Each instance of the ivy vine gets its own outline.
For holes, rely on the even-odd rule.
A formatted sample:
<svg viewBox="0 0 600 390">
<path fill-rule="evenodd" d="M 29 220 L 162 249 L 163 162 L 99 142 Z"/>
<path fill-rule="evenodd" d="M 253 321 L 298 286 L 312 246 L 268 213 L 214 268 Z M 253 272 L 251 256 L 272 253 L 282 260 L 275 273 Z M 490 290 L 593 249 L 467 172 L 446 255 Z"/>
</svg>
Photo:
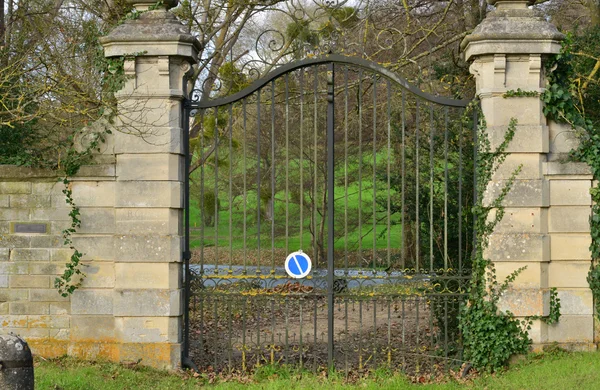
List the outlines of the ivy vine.
<svg viewBox="0 0 600 390">
<path fill-rule="evenodd" d="M 504 98 L 515 97 L 539 97 L 540 93 L 536 91 L 525 91 L 520 89 L 522 88 L 518 88 L 515 92 L 515 90 L 510 90 L 506 91 L 503 95 Z"/>
<path fill-rule="evenodd" d="M 547 83 L 546 91 L 541 96 L 545 104 L 544 113 L 549 119 L 570 125 L 577 135 L 580 141 L 578 148 L 571 152 L 571 158 L 576 161 L 587 163 L 591 169 L 596 185 L 590 189 L 592 204 L 590 223 L 591 239 L 590 250 L 592 258 L 592 263 L 588 273 L 587 280 L 593 295 L 597 315 L 600 319 L 600 268 L 598 264 L 600 257 L 600 182 L 600 130 L 593 125 L 592 121 L 588 119 L 579 111 L 573 83 L 575 76 L 573 65 L 573 56 L 571 52 L 573 41 L 572 35 L 568 34 L 562 45 L 560 53 L 554 56 L 546 65 Z"/>
</svg>

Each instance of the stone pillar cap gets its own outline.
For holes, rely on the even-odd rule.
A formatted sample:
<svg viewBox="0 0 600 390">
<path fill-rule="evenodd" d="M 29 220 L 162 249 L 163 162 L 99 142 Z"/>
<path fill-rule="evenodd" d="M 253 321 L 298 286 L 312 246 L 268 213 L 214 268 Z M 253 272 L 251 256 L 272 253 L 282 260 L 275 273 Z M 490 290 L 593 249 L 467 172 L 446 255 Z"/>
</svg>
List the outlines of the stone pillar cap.
<svg viewBox="0 0 600 390">
<path fill-rule="evenodd" d="M 158 1 L 148 0 L 126 0 L 126 4 L 132 4 L 134 8 L 138 11 L 145 11 L 156 4 Z M 178 6 L 178 0 L 162 0 L 162 7 L 167 10 L 174 7 Z"/>
<path fill-rule="evenodd" d="M 198 59 L 198 53 L 201 49 L 201 44 L 190 32 L 189 27 L 184 25 L 171 13 L 166 11 L 167 5 L 165 9 L 146 12 L 142 13 L 138 19 L 128 20 L 114 29 L 106 37 L 101 37 L 100 41 L 104 48 L 106 57 L 134 55 L 139 56 L 176 56 L 189 57 L 195 63 Z M 138 5 L 141 1 L 127 0 Z M 170 4 L 174 4 L 178 1 L 171 1 Z"/>
<path fill-rule="evenodd" d="M 474 29 L 472 33 L 465 37 L 461 43 L 461 48 L 465 54 L 467 62 L 471 57 L 490 54 L 554 54 L 560 52 L 560 42 L 564 39 L 564 35 L 558 31 L 554 25 L 547 21 L 541 12 L 527 8 L 533 2 L 529 0 L 487 0 L 491 4 L 497 5 L 497 9 L 489 13 L 483 21 Z"/>
</svg>

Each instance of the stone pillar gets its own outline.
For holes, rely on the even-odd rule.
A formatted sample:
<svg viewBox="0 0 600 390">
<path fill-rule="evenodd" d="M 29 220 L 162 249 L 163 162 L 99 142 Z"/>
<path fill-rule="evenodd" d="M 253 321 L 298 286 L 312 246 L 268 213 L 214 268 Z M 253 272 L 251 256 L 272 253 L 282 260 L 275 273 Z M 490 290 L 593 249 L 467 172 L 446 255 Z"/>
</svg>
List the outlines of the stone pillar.
<svg viewBox="0 0 600 390">
<path fill-rule="evenodd" d="M 547 161 L 552 146 L 550 130 L 543 112 L 543 103 L 538 96 L 503 97 L 509 90 L 543 93 L 545 85 L 544 61 L 548 55 L 558 53 L 563 35 L 539 13 L 529 8 L 534 2 L 527 0 L 487 0 L 497 8 L 461 43 L 467 61 L 473 61 L 470 70 L 476 79 L 476 88 L 487 123 L 488 136 L 494 149 L 502 141 L 511 118 L 518 120 L 515 136 L 508 148 L 509 156 L 489 184 L 487 197 L 495 197 L 515 169 L 522 164 L 522 168 L 505 202 L 505 216 L 490 238 L 489 257 L 495 264 L 499 278 L 503 278 L 519 267 L 528 267 L 517 279 L 503 299 L 503 309 L 508 309 L 519 317 L 549 314 L 549 289 L 557 286 L 562 303 L 560 324 L 550 326 L 540 321 L 535 321 L 529 335 L 537 346 L 550 342 L 569 343 L 592 343 L 591 295 L 585 280 L 590 260 L 588 248 L 590 234 L 585 232 L 589 214 L 589 176 L 576 183 L 566 180 L 561 184 L 547 175 L 560 169 Z M 563 167 L 568 176 L 573 169 Z"/>
<path fill-rule="evenodd" d="M 116 156 L 115 209 L 116 234 L 114 238 L 115 286 L 112 297 L 112 312 L 114 320 L 115 338 L 120 344 L 119 360 L 143 360 L 144 364 L 160 367 L 174 368 L 180 365 L 181 355 L 183 302 L 182 293 L 182 239 L 184 162 L 182 126 L 183 122 L 181 106 L 185 91 L 184 76 L 198 59 L 199 43 L 168 9 L 176 5 L 178 1 L 162 1 L 164 5 L 155 10 L 148 10 L 156 1 L 126 0 L 142 12 L 139 19 L 127 21 L 101 40 L 107 57 L 126 57 L 125 72 L 129 78 L 125 86 L 118 94 L 118 114 L 114 139 L 114 152 Z"/>
</svg>

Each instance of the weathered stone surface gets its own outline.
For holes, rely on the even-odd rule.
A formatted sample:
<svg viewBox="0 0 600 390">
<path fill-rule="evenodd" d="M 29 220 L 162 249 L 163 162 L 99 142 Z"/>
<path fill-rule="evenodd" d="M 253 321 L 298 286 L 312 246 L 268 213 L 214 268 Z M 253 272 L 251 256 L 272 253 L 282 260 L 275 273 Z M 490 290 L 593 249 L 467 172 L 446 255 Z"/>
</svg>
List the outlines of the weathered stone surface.
<svg viewBox="0 0 600 390">
<path fill-rule="evenodd" d="M 82 288 L 111 288 L 115 286 L 115 264 L 112 262 L 84 262 L 82 265 L 82 270 L 87 276 L 82 280 Z"/>
<path fill-rule="evenodd" d="M 161 208 L 182 208 L 183 187 L 181 182 L 163 181 L 126 181 L 122 182 L 117 182 L 117 195 L 116 207 L 145 207 L 152 208 L 156 207 Z"/>
<path fill-rule="evenodd" d="M 182 276 L 182 267 L 180 263 L 164 263 L 118 263 L 115 265 L 116 273 L 116 289 L 179 289 Z"/>
<path fill-rule="evenodd" d="M 115 320 L 113 316 L 100 316 L 96 315 L 92 316 L 74 315 L 71 318 L 71 333 L 72 339 L 77 340 L 86 341 L 95 340 L 104 342 L 113 341 L 115 338 L 115 327 L 114 322 Z"/>
<path fill-rule="evenodd" d="M 591 290 L 588 288 L 584 288 L 580 289 L 574 289 L 564 290 L 562 289 L 557 291 L 561 306 L 560 311 L 561 315 L 593 315 L 593 298 Z"/>
<path fill-rule="evenodd" d="M 112 207 L 115 203 L 115 182 L 109 181 L 93 181 L 89 182 L 76 182 L 72 183 L 73 198 L 76 204 L 80 207 Z M 62 199 L 58 198 L 58 204 L 64 203 L 64 195 Z"/>
<path fill-rule="evenodd" d="M 588 342 L 592 340 L 594 336 L 593 321 L 593 316 L 589 315 L 562 315 L 558 324 L 548 326 L 548 341 L 552 342 L 556 341 L 565 343 L 580 342 Z"/>
<path fill-rule="evenodd" d="M 548 235 L 542 234 L 507 234 L 495 233 L 490 236 L 490 244 L 485 253 L 491 261 L 514 261 L 537 262 L 549 261 L 550 256 Z"/>
<path fill-rule="evenodd" d="M 70 299 L 70 297 L 64 297 L 59 293 L 57 289 L 52 288 L 50 289 L 31 289 L 29 298 L 31 302 L 68 302 Z"/>
<path fill-rule="evenodd" d="M 502 203 L 506 207 L 547 207 L 549 203 L 548 188 L 548 183 L 544 180 L 515 180 L 510 191 Z M 485 205 L 489 205 L 491 201 L 496 199 L 507 184 L 507 180 L 501 180 L 497 181 L 490 181 L 483 201 Z"/>
<path fill-rule="evenodd" d="M 153 127 L 152 134 L 144 134 L 144 137 L 133 135 L 126 137 L 121 137 L 115 147 L 115 153 L 168 153 L 183 154 L 183 133 L 181 127 L 176 126 L 174 127 Z"/>
<path fill-rule="evenodd" d="M 57 220 L 62 221 L 70 221 L 69 213 L 73 209 L 65 207 L 54 207 L 47 209 L 31 209 L 31 221 L 55 221 Z"/>
<path fill-rule="evenodd" d="M 28 300 L 29 296 L 29 290 L 27 289 L 5 288 L 1 288 L 0 291 L 0 302 L 10 302 L 23 301 Z"/>
<path fill-rule="evenodd" d="M 567 124 L 557 123 L 553 121 L 548 121 L 550 145 L 550 152 L 551 156 L 564 154 L 565 155 L 579 146 L 579 140 L 576 133 L 576 130 Z"/>
<path fill-rule="evenodd" d="M 547 208 L 524 208 L 508 207 L 504 209 L 505 213 L 503 219 L 496 225 L 495 232 L 500 233 L 547 233 L 548 229 L 547 224 Z M 490 213 L 490 218 L 494 217 L 495 213 Z"/>
<path fill-rule="evenodd" d="M 549 180 L 550 188 L 550 204 L 553 206 L 567 205 L 580 206 L 584 206 L 591 205 L 591 196 L 589 192 L 591 185 L 591 180 Z"/>
<path fill-rule="evenodd" d="M 118 260 L 122 262 L 177 262 L 181 261 L 181 253 L 182 238 L 179 236 L 165 236 L 142 235 L 138 236 L 115 236 L 115 251 L 119 256 Z"/>
<path fill-rule="evenodd" d="M 526 267 L 511 285 L 514 289 L 531 289 L 536 288 L 540 289 L 548 287 L 548 279 L 549 265 L 552 263 L 542 262 L 511 262 L 497 261 L 494 265 L 496 269 L 496 274 L 498 281 L 503 282 L 511 273 L 520 268 Z"/>
<path fill-rule="evenodd" d="M 30 213 L 29 209 L 21 209 L 10 207 L 12 208 L 0 208 L 0 220 L 11 221 L 28 221 Z"/>
<path fill-rule="evenodd" d="M 10 199 L 9 195 L 0 195 L 0 207 L 10 207 L 10 204 L 9 199 Z"/>
<path fill-rule="evenodd" d="M 70 320 L 69 316 L 31 316 L 27 316 L 27 326 L 30 328 L 47 328 L 54 329 L 69 328 L 70 324 Z"/>
<path fill-rule="evenodd" d="M 42 235 L 38 236 L 31 236 L 31 246 L 35 248 L 59 248 L 64 246 L 64 237 L 57 235 Z M 43 260 L 47 260 L 46 258 Z M 50 233 L 50 228 L 49 231 Z M 48 252 L 49 254 L 49 249 Z"/>
<path fill-rule="evenodd" d="M 548 128 L 544 125 L 529 125 L 519 124 L 516 128 L 515 135 L 505 151 L 512 153 L 547 153 L 549 148 L 548 133 Z M 490 124 L 488 127 L 489 140 L 492 148 L 495 151 L 504 140 L 506 132 L 508 128 L 508 121 L 506 124 L 494 126 Z"/>
<path fill-rule="evenodd" d="M 0 261 L 8 261 L 10 253 L 9 248 L 0 248 Z"/>
<path fill-rule="evenodd" d="M 51 206 L 51 197 L 48 195 L 10 195 L 10 208 L 47 208 Z"/>
<path fill-rule="evenodd" d="M 591 259 L 591 255 L 589 248 L 591 241 L 591 236 L 588 234 L 561 234 L 553 233 L 550 238 L 551 246 L 551 260 L 584 260 Z"/>
<path fill-rule="evenodd" d="M 50 263 L 40 262 L 28 263 L 28 273 L 32 275 L 57 275 L 62 274 L 65 268 L 64 264 Z"/>
<path fill-rule="evenodd" d="M 528 180 L 538 180 L 542 177 L 543 169 L 543 164 L 545 161 L 545 157 L 539 153 L 514 153 L 508 155 L 503 163 L 494 174 L 492 177 L 493 180 L 506 180 L 513 176 L 513 175 L 520 166 L 520 171 L 516 177 L 517 179 Z"/>
<path fill-rule="evenodd" d="M 12 275 L 25 275 L 29 273 L 29 264 L 26 262 L 8 262 L 4 263 L 0 263 L 0 274 L 4 274 L 5 276 Z"/>
<path fill-rule="evenodd" d="M 118 317 L 115 321 L 116 331 L 119 339 L 125 342 L 139 342 L 143 343 L 166 342 L 176 343 L 181 341 L 179 335 L 179 330 L 181 326 L 181 322 L 179 317 Z"/>
<path fill-rule="evenodd" d="M 169 234 L 176 235 L 181 235 L 182 210 L 167 208 L 154 208 L 150 209 L 136 208 L 123 208 L 121 209 L 116 209 L 116 233 L 123 235 L 165 235 Z"/>
<path fill-rule="evenodd" d="M 81 226 L 78 230 L 78 233 L 85 234 L 91 234 L 114 233 L 115 229 L 115 213 L 114 208 L 81 208 Z"/>
<path fill-rule="evenodd" d="M 66 315 L 71 313 L 71 303 L 69 302 L 50 302 L 49 307 L 51 316 L 52 315 Z"/>
<path fill-rule="evenodd" d="M 548 282 L 550 286 L 560 288 L 588 288 L 589 285 L 586 279 L 592 261 L 551 261 L 548 266 Z"/>
<path fill-rule="evenodd" d="M 10 261 L 50 261 L 50 253 L 48 249 L 26 249 L 19 248 L 11 250 Z"/>
<path fill-rule="evenodd" d="M 80 252 L 84 253 L 83 260 L 110 260 L 114 259 L 114 240 L 112 235 L 82 236 L 77 235 L 72 238 L 74 245 Z"/>
<path fill-rule="evenodd" d="M 178 316 L 182 315 L 181 290 L 151 289 L 143 290 L 116 290 L 114 298 L 114 312 L 115 316 L 140 316 L 144 317 L 167 316 Z"/>
<path fill-rule="evenodd" d="M 180 154 L 123 154 L 117 156 L 117 174 L 118 180 L 130 180 L 134 181 L 157 180 L 183 181 L 182 172 L 182 168 L 184 160 Z"/>
<path fill-rule="evenodd" d="M 0 194 L 30 194 L 32 186 L 31 182 L 14 182 L 6 181 L 4 182 L 0 182 Z"/>
<path fill-rule="evenodd" d="M 499 309 L 503 311 L 508 310 L 516 316 L 521 317 L 539 315 L 548 315 L 549 311 L 549 292 L 538 288 L 529 288 L 531 289 L 509 287 L 509 288 L 502 296 L 499 302 Z"/>
<path fill-rule="evenodd" d="M 42 275 L 9 275 L 9 286 L 12 288 L 50 288 L 50 277 Z M 36 313 L 39 314 L 46 314 L 44 313 Z"/>
<path fill-rule="evenodd" d="M 96 289 L 94 290 L 76 290 L 71 297 L 71 313 L 74 315 L 113 315 L 113 290 L 102 290 Z"/>
<path fill-rule="evenodd" d="M 549 179 L 553 179 L 554 177 L 558 177 L 560 179 L 568 179 L 569 176 L 575 176 L 577 177 L 584 176 L 591 180 L 592 176 L 591 169 L 588 164 L 584 163 L 571 162 L 559 161 L 550 161 L 544 164 L 544 174 L 547 175 Z"/>
<path fill-rule="evenodd" d="M 21 301 L 17 302 L 9 302 L 9 310 L 10 314 L 15 315 L 37 315 L 35 314 L 44 315 L 49 315 L 49 303 L 41 302 L 24 302 Z"/>
<path fill-rule="evenodd" d="M 551 206 L 548 211 L 548 223 L 550 232 L 579 233 L 584 233 L 590 231 L 589 219 L 591 214 L 591 207 L 587 206 Z"/>
</svg>

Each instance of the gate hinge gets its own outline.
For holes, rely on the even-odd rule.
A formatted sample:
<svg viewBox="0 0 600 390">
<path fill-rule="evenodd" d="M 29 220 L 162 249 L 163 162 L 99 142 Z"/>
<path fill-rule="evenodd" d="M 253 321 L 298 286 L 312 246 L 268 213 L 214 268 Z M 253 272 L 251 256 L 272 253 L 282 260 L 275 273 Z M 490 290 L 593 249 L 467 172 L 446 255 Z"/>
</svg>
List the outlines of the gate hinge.
<svg viewBox="0 0 600 390">
<path fill-rule="evenodd" d="M 184 251 L 183 254 L 183 259 L 186 260 L 190 260 L 192 256 L 191 255 L 191 251 Z"/>
</svg>

